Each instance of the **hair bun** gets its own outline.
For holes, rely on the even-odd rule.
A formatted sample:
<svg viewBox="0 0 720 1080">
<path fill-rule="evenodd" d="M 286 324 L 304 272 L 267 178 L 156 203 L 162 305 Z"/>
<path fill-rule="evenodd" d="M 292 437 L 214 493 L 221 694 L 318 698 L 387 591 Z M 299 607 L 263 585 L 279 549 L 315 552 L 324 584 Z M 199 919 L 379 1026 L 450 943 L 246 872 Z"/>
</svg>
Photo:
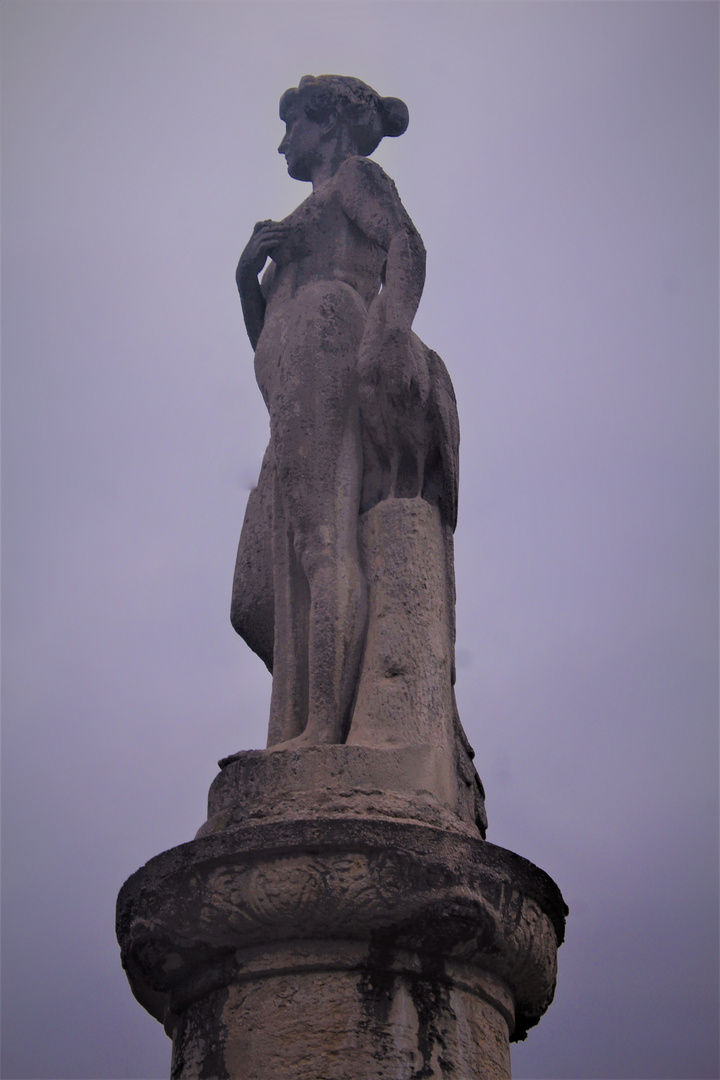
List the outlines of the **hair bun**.
<svg viewBox="0 0 720 1080">
<path fill-rule="evenodd" d="M 409 121 L 409 112 L 407 106 L 402 100 L 392 97 L 384 97 L 379 100 L 384 136 L 396 137 L 402 135 L 407 128 Z"/>
</svg>

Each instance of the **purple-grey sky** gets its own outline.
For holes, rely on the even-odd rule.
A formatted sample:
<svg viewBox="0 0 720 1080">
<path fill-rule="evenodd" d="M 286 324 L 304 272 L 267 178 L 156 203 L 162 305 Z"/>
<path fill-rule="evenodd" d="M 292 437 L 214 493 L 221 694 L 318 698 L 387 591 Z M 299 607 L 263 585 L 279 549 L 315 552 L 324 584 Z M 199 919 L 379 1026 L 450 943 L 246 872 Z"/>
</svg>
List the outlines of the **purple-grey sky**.
<svg viewBox="0 0 720 1080">
<path fill-rule="evenodd" d="M 230 581 L 247 492 L 258 471 L 268 429 L 234 285 L 234 266 L 256 219 L 284 217 L 309 191 L 288 178 L 279 155 L 279 95 L 305 73 L 350 73 L 409 103 L 410 128 L 374 155 L 393 177 L 429 251 L 427 282 L 415 328 L 447 362 L 458 396 L 462 432 L 460 514 L 457 538 L 459 706 L 488 793 L 489 839 L 532 860 L 556 878 L 571 908 L 555 1004 L 512 1057 L 515 1078 L 711 1080 L 718 1076 L 717 378 L 718 355 L 718 4 L 711 2 L 113 2 L 5 0 L 2 5 L 3 579 L 3 1076 L 8 1080 L 114 1080 L 168 1076 L 170 1045 L 159 1025 L 134 1002 L 119 964 L 113 929 L 115 894 L 125 878 L 152 855 L 194 836 L 219 756 L 265 744 L 270 677 L 228 625 Z"/>
</svg>

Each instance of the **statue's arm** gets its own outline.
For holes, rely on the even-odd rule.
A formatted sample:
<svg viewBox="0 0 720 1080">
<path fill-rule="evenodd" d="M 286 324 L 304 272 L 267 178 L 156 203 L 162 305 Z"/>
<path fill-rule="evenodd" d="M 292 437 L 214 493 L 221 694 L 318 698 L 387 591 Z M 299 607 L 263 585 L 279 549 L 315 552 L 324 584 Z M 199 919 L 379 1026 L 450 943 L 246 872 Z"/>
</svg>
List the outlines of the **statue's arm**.
<svg viewBox="0 0 720 1080">
<path fill-rule="evenodd" d="M 368 159 L 356 157 L 349 160 L 344 166 L 345 174 L 340 188 L 345 212 L 367 237 L 386 251 L 387 255 L 382 292 L 372 306 L 370 314 L 371 321 L 381 320 L 387 328 L 410 329 L 422 294 L 425 276 L 425 250 L 421 237 L 403 206 L 393 182 L 376 163 Z"/>
<path fill-rule="evenodd" d="M 282 224 L 271 221 L 264 221 L 256 223 L 253 233 L 240 258 L 236 272 L 236 281 L 240 297 L 246 329 L 253 349 L 255 351 L 264 324 L 266 300 L 258 278 L 268 258 L 284 236 L 285 228 Z"/>
</svg>

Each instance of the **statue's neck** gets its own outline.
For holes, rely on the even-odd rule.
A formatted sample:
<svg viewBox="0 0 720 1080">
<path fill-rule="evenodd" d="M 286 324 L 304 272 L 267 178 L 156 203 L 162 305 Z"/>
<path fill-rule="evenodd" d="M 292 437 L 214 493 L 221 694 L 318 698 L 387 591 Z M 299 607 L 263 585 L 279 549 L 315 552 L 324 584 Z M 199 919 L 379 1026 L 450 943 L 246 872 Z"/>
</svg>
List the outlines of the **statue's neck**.
<svg viewBox="0 0 720 1080">
<path fill-rule="evenodd" d="M 332 177 L 347 158 L 357 153 L 356 147 L 352 145 L 349 139 L 342 135 L 332 142 L 324 144 L 323 151 L 312 172 L 311 181 L 314 190 Z"/>
</svg>

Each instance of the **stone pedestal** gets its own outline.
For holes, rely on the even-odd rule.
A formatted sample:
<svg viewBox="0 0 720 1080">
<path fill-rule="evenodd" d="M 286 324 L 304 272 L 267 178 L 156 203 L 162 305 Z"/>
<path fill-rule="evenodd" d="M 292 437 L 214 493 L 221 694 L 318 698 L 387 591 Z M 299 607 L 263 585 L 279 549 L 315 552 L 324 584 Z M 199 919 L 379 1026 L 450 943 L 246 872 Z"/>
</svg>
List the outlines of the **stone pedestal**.
<svg viewBox="0 0 720 1080">
<path fill-rule="evenodd" d="M 437 769 L 432 756 L 406 747 L 387 751 L 335 746 L 242 754 L 229 761 L 211 788 L 208 820 L 195 840 L 157 856 L 128 880 L 118 899 L 118 933 L 125 969 L 136 997 L 164 1026 L 173 1043 L 172 1077 L 179 1080 L 409 1080 L 444 1076 L 462 1080 L 506 1080 L 510 1077 L 509 1044 L 537 1022 L 554 996 L 557 947 L 562 940 L 566 910 L 559 890 L 546 874 L 515 854 L 482 840 L 473 821 L 471 808 L 442 776 L 437 798 Z"/>
</svg>

